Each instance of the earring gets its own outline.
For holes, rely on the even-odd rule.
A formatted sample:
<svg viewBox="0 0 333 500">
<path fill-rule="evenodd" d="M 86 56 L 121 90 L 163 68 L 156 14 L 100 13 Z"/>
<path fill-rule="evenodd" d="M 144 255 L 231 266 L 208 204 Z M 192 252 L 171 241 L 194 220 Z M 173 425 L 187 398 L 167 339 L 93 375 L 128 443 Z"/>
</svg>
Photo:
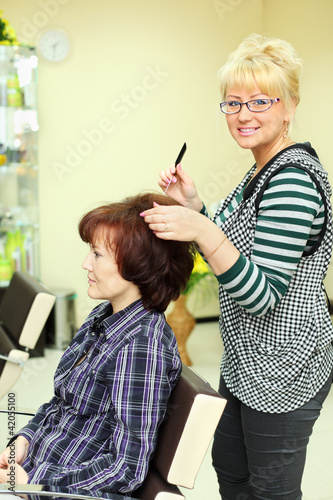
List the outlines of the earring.
<svg viewBox="0 0 333 500">
<path fill-rule="evenodd" d="M 287 122 L 285 131 L 283 135 L 283 138 L 287 138 L 288 134 L 289 124 L 289 122 Z"/>
</svg>

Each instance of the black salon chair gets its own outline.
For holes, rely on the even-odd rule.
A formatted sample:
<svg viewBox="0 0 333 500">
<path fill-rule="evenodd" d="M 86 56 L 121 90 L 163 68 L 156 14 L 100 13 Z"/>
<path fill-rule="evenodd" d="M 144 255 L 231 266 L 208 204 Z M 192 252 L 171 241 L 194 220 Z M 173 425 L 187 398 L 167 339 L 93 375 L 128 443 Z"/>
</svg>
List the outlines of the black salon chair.
<svg viewBox="0 0 333 500">
<path fill-rule="evenodd" d="M 3 294 L 0 306 L 0 399 L 13 387 L 23 370 L 24 365 L 29 357 L 30 350 L 34 349 L 54 304 L 56 297 L 52 294 L 40 283 L 33 277 L 26 273 L 18 271 L 14 273 L 9 285 Z"/>
</svg>

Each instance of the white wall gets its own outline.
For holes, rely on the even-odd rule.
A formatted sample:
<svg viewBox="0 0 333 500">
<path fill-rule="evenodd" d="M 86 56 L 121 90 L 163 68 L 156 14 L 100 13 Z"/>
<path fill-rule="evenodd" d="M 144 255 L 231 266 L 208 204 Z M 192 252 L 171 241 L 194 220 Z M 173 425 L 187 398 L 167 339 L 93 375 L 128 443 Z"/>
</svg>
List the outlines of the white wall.
<svg viewBox="0 0 333 500">
<path fill-rule="evenodd" d="M 194 178 L 207 205 L 224 196 L 239 180 L 252 161 L 250 153 L 239 151 L 230 138 L 217 108 L 220 100 L 216 74 L 230 52 L 251 32 L 264 32 L 285 38 L 295 44 L 305 62 L 302 100 L 296 132 L 298 140 L 310 140 L 318 150 L 327 170 L 331 171 L 329 140 L 331 103 L 314 113 L 313 102 L 318 96 L 330 99 L 328 88 L 332 80 L 332 31 L 328 20 L 332 18 L 333 5 L 330 0 L 107 0 L 2 0 L 1 7 L 22 40 L 34 44 L 45 29 L 58 26 L 68 31 L 73 46 L 69 59 L 57 65 L 39 61 L 39 153 L 40 179 L 39 183 L 41 238 L 41 278 L 48 286 L 74 289 L 78 294 L 77 306 L 80 323 L 93 304 L 86 294 L 87 286 L 86 273 L 80 268 L 87 249 L 77 235 L 77 222 L 84 212 L 106 201 L 115 201 L 144 189 L 157 189 L 158 172 L 172 164 L 184 140 L 189 147 L 182 165 Z M 100 126 L 103 120 L 113 124 L 113 132 L 103 134 L 99 144 L 92 145 L 89 155 L 76 155 L 77 167 L 70 163 L 69 151 L 79 151 L 88 134 Z M 70 169 L 60 176 L 56 166 L 61 163 Z M 34 35 L 25 37 L 29 25 Z"/>
</svg>

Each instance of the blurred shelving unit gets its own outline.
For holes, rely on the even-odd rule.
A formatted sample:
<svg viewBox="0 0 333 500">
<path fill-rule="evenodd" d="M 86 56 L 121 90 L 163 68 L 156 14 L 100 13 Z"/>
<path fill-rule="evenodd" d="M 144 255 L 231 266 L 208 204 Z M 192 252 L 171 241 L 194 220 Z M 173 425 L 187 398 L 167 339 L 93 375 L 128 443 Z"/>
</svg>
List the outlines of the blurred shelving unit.
<svg viewBox="0 0 333 500">
<path fill-rule="evenodd" d="M 37 154 L 38 117 L 37 110 L 37 76 L 38 60 L 34 47 L 15 45 L 0 45 L 0 287 L 7 287 L 14 270 L 24 270 L 39 279 L 38 171 Z"/>
</svg>

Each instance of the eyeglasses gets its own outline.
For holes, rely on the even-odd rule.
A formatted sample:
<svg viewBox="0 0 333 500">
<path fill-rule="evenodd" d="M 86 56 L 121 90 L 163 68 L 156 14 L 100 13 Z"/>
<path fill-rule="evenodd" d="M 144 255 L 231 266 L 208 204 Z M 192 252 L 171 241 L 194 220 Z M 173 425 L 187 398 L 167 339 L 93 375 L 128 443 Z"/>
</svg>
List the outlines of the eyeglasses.
<svg viewBox="0 0 333 500">
<path fill-rule="evenodd" d="M 263 112 L 269 109 L 275 102 L 278 102 L 282 99 L 278 98 L 273 99 L 258 99 L 247 101 L 249 102 L 242 103 L 238 101 L 225 101 L 220 104 L 220 108 L 223 113 L 228 114 L 235 114 L 241 112 L 242 106 L 246 105 L 249 110 L 253 112 Z"/>
</svg>

